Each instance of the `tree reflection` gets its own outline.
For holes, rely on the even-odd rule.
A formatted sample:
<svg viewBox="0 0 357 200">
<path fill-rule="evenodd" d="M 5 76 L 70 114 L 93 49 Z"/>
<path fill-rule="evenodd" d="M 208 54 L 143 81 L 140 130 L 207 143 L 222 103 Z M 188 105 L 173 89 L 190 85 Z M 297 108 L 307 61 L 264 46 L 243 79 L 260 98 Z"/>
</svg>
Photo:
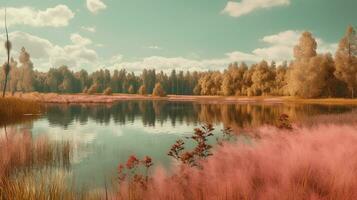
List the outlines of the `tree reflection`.
<svg viewBox="0 0 357 200">
<path fill-rule="evenodd" d="M 351 111 L 353 107 L 345 106 L 294 104 L 213 104 L 185 102 L 155 101 L 123 101 L 113 104 L 83 105 L 50 105 L 47 109 L 47 117 L 51 125 L 57 125 L 66 128 L 74 122 L 78 122 L 85 124 L 92 120 L 100 124 L 107 124 L 111 122 L 122 125 L 140 120 L 144 126 L 150 126 L 161 125 L 164 123 L 169 123 L 173 126 L 180 124 L 196 125 L 199 123 L 211 123 L 209 124 L 221 123 L 225 126 L 238 128 L 255 127 L 260 126 L 265 124 L 276 125 L 280 115 L 284 113 L 290 116 L 291 120 L 296 121 L 321 114 L 342 113 Z"/>
</svg>

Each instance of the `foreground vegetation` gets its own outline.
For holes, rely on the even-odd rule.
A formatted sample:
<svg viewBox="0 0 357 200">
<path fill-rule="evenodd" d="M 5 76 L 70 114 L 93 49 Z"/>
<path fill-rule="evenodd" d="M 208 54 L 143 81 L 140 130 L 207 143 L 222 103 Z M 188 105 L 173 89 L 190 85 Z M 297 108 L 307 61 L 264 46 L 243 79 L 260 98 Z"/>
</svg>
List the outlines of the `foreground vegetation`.
<svg viewBox="0 0 357 200">
<path fill-rule="evenodd" d="M 103 93 L 107 94 L 118 93 L 141 94 L 141 95 L 152 94 L 159 96 L 166 94 L 193 95 L 256 96 L 276 95 L 281 96 L 289 95 L 309 98 L 332 97 L 347 97 L 354 98 L 357 87 L 357 39 L 356 32 L 352 27 L 348 27 L 346 33 L 340 41 L 338 48 L 334 56 L 330 54 L 317 54 L 317 41 L 310 32 L 304 32 L 293 50 L 294 58 L 291 62 L 278 63 L 262 61 L 249 66 L 244 63 L 231 63 L 224 72 L 219 71 L 197 72 L 186 72 L 173 70 L 170 74 L 144 69 L 140 75 L 122 69 L 111 72 L 107 70 L 99 70 L 90 74 L 84 70 L 77 72 L 70 71 L 68 66 L 52 68 L 47 73 L 35 71 L 28 52 L 23 48 L 20 53 L 19 66 L 16 60 L 12 59 L 9 65 L 4 65 L 4 70 L 0 76 L 0 88 L 4 85 L 5 74 L 9 73 L 9 83 L 8 91 L 13 93 L 17 91 L 26 92 L 34 91 L 47 93 L 51 92 L 58 93 Z M 161 91 L 154 91 L 158 87 Z"/>
<path fill-rule="evenodd" d="M 320 126 L 314 129 L 303 128 L 294 130 L 285 129 L 279 130 L 268 128 L 259 129 L 256 135 L 260 139 L 252 141 L 252 144 L 234 143 L 225 143 L 215 149 L 211 157 L 199 161 L 199 167 L 192 166 L 189 162 L 183 162 L 175 167 L 173 175 L 162 169 L 157 169 L 151 178 L 143 184 L 141 179 L 134 178 L 119 187 L 119 193 L 113 194 L 113 199 L 346 199 L 354 199 L 357 194 L 355 189 L 357 185 L 356 178 L 356 161 L 355 157 L 357 137 L 355 133 L 356 126 Z M 127 165 L 132 164 L 135 159 L 129 158 Z M 184 153 L 182 158 L 188 158 Z"/>
<path fill-rule="evenodd" d="M 71 146 L 69 142 L 52 143 L 46 138 L 33 139 L 29 132 L 18 133 L 11 130 L 0 137 L 0 199 L 3 200 L 7 199 L 18 200 L 26 199 L 31 200 L 60 199 L 76 199 L 80 196 L 68 186 L 68 182 L 66 174 L 66 169 L 69 167 L 71 155 Z"/>
<path fill-rule="evenodd" d="M 312 127 L 300 125 L 291 125 L 288 115 L 281 115 L 277 122 L 276 128 L 270 126 L 252 129 L 244 132 L 244 135 L 237 135 L 229 128 L 224 129 L 219 137 L 213 134 L 214 128 L 209 124 L 195 130 L 193 136 L 177 140 L 168 151 L 168 156 L 172 157 L 174 163 L 169 171 L 164 170 L 148 156 L 139 159 L 134 155 L 129 158 L 127 162 L 118 166 L 118 174 L 113 185 L 105 186 L 101 193 L 88 191 L 79 191 L 72 185 L 67 183 L 71 175 L 67 169 L 69 165 L 71 154 L 71 146 L 68 142 L 60 143 L 51 143 L 45 138 L 33 139 L 29 133 L 15 134 L 9 134 L 0 138 L 0 199 L 65 199 L 174 199 L 314 199 L 353 199 L 356 195 L 356 158 L 357 146 L 356 123 L 344 124 L 344 119 L 333 118 L 326 116 L 321 120 L 335 122 L 328 125 L 316 124 Z M 208 142 L 210 137 L 217 137 L 215 144 Z M 197 144 L 192 148 L 188 148 L 185 143 Z"/>
</svg>

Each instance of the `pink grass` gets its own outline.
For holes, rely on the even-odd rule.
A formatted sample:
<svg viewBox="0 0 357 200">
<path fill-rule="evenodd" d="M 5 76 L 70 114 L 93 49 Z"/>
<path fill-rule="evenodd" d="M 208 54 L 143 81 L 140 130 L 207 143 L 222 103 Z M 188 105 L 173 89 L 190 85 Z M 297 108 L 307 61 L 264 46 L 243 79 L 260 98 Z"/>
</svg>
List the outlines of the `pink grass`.
<svg viewBox="0 0 357 200">
<path fill-rule="evenodd" d="M 214 155 L 203 163 L 203 171 L 197 168 L 177 166 L 174 170 L 174 175 L 166 173 L 163 169 L 158 169 L 149 183 L 147 189 L 127 185 L 121 187 L 120 193 L 116 195 L 116 199 L 170 199 L 174 200 L 193 199 L 229 199 L 262 199 L 266 200 L 275 199 L 355 199 L 357 195 L 357 126 L 330 125 L 332 126 L 319 126 L 312 128 L 300 128 L 292 132 L 286 131 L 281 131 L 268 127 L 259 130 L 261 138 L 249 144 L 226 144 L 215 149 Z"/>
</svg>

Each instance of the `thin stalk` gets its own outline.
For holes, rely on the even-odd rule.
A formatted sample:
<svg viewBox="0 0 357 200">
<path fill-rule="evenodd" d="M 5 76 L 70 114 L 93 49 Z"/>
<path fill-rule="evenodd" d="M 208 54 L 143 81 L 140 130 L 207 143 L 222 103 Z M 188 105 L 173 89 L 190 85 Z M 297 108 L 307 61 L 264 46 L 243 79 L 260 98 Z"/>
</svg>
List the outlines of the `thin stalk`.
<svg viewBox="0 0 357 200">
<path fill-rule="evenodd" d="M 6 7 L 5 9 L 5 23 L 6 39 L 6 45 L 7 55 L 7 59 L 6 68 L 9 68 L 10 66 L 10 44 L 8 34 L 7 24 L 6 11 Z M 9 71 L 9 69 L 5 69 L 5 78 L 3 92 L 3 97 L 4 99 L 5 95 L 7 83 Z"/>
</svg>

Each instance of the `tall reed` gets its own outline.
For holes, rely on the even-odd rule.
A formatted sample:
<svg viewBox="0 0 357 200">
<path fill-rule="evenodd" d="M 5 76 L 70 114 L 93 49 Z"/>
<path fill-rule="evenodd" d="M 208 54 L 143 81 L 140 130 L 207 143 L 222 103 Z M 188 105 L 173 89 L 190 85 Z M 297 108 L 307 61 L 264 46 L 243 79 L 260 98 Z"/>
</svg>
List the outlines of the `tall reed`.
<svg viewBox="0 0 357 200">
<path fill-rule="evenodd" d="M 42 106 L 36 101 L 23 99 L 12 97 L 8 97 L 4 98 L 0 98 L 0 125 L 2 125 L 28 119 L 35 116 L 40 114 L 42 110 Z"/>
<path fill-rule="evenodd" d="M 13 199 L 11 200 L 22 199 L 78 199 L 74 196 L 79 194 L 66 186 L 65 175 L 64 173 L 58 173 L 58 168 L 61 171 L 65 171 L 69 166 L 71 157 L 72 147 L 69 142 L 51 142 L 46 138 L 33 139 L 29 132 L 16 133 L 12 132 L 0 138 L 0 199 Z"/>
</svg>

